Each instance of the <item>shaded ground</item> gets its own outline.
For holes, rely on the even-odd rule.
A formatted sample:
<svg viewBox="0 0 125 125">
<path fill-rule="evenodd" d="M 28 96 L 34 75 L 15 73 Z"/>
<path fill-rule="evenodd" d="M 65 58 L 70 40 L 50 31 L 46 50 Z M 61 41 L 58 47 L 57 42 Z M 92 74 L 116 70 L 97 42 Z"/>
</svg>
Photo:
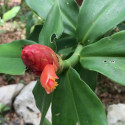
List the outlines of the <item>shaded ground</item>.
<svg viewBox="0 0 125 125">
<path fill-rule="evenodd" d="M 27 84 L 31 81 L 32 81 L 36 80 L 36 76 L 32 73 L 27 72 L 23 75 L 13 76 L 12 75 L 0 74 L 0 87 L 8 85 L 22 83 L 26 85 Z"/>
<path fill-rule="evenodd" d="M 96 92 L 98 96 L 102 102 L 106 107 L 111 104 L 124 103 L 125 103 L 125 86 L 122 86 L 113 82 L 104 76 L 103 76 L 99 74 L 98 81 L 97 89 Z"/>
</svg>

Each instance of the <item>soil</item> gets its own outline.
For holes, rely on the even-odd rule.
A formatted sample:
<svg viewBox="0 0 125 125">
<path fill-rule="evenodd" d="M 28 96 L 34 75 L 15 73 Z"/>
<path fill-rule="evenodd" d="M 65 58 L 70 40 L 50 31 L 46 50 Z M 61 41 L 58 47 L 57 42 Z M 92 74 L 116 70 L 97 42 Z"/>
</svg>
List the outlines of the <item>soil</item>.
<svg viewBox="0 0 125 125">
<path fill-rule="evenodd" d="M 17 22 L 13 23 L 11 22 L 7 22 L 2 26 L 0 26 L 0 43 L 8 43 L 14 41 L 14 40 L 25 39 L 25 35 L 24 24 L 20 23 L 22 22 Z"/>
<path fill-rule="evenodd" d="M 107 108 L 108 105 L 114 104 L 123 103 L 125 104 L 125 86 L 122 86 L 118 84 L 113 82 L 113 81 L 110 80 L 106 77 L 100 74 L 98 76 L 98 80 L 96 93 L 97 95 L 100 99 L 106 108 Z"/>
<path fill-rule="evenodd" d="M 97 86 L 96 93 L 104 105 L 106 109 L 108 105 L 113 104 L 121 103 L 125 103 L 125 87 L 119 85 L 113 82 L 100 74 L 99 73 Z M 8 43 L 12 41 L 21 39 L 25 39 L 25 33 L 24 24 L 20 23 L 22 22 L 17 22 L 13 23 L 12 21 L 6 23 L 2 26 L 0 26 L 0 44 L 3 43 Z M 36 80 L 36 76 L 32 73 L 30 72 L 26 72 L 25 75 L 18 76 L 14 76 L 10 75 L 0 74 L 0 87 L 12 84 L 22 83 L 27 84 L 31 81 Z M 19 118 L 14 111 L 15 110 L 11 110 L 11 111 L 4 115 L 4 118 L 6 118 L 7 125 L 10 125 L 12 123 L 11 125 L 15 125 L 20 125 L 24 123 L 22 118 Z M 9 4 L 12 5 L 16 5 L 20 4 L 20 0 L 11 0 Z M 1 2 L 0 4 L 2 4 Z"/>
<path fill-rule="evenodd" d="M 9 6 L 15 6 L 20 5 L 21 1 L 22 0 L 9 0 Z M 0 5 L 4 5 L 4 0 L 2 0 L 0 1 Z M 8 0 L 5 0 L 6 1 Z"/>
<path fill-rule="evenodd" d="M 31 72 L 25 72 L 25 74 L 23 75 L 12 75 L 0 74 L 0 87 L 13 84 L 24 83 L 22 84 L 27 85 L 30 81 L 34 81 L 38 78 Z"/>
</svg>

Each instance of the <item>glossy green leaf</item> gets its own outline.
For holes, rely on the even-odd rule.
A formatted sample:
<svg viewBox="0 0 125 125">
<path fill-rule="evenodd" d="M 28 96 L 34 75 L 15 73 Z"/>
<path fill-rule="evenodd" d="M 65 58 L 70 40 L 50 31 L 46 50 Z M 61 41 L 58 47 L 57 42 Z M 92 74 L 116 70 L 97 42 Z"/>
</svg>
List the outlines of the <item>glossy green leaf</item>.
<svg viewBox="0 0 125 125">
<path fill-rule="evenodd" d="M 41 84 L 39 80 L 36 84 L 36 85 L 33 90 L 33 92 L 36 104 L 37 107 L 41 113 L 42 114 L 41 121 L 40 125 L 42 125 L 44 121 L 46 114 L 50 105 L 52 97 L 52 94 L 47 94 L 43 87 L 42 88 Z"/>
<path fill-rule="evenodd" d="M 80 63 L 79 63 L 74 67 L 79 74 L 81 79 L 86 83 L 87 83 L 88 86 L 94 91 L 95 91 L 97 83 L 97 74 L 98 76 L 97 72 L 91 71 L 86 69 L 82 67 Z"/>
<path fill-rule="evenodd" d="M 58 54 L 62 57 L 60 58 L 64 59 L 68 56 L 72 54 L 74 51 L 74 47 L 68 47 L 70 48 L 65 48 L 59 51 L 58 50 Z"/>
<path fill-rule="evenodd" d="M 4 12 L 3 19 L 4 22 L 9 20 L 15 17 L 19 11 L 20 10 L 20 6 L 16 6 L 14 7 L 10 10 L 5 13 Z"/>
<path fill-rule="evenodd" d="M 52 39 L 51 38 L 54 33 L 58 39 L 61 34 L 62 34 L 63 30 L 63 24 L 62 20 L 61 13 L 59 6 L 58 2 L 57 4 L 56 2 L 51 9 L 49 14 L 48 15 L 45 23 L 39 37 L 39 42 L 40 44 L 48 46 L 55 50 L 56 48 L 55 42 L 50 40 Z"/>
<path fill-rule="evenodd" d="M 89 44 L 93 42 L 99 38 L 99 37 L 103 35 L 109 30 L 115 27 L 116 27 L 116 25 L 125 20 L 125 0 L 84 0 L 84 1 L 80 9 L 80 11 L 78 19 L 77 34 L 78 42 L 82 42 L 84 44 Z"/>
<path fill-rule="evenodd" d="M 76 36 L 76 28 L 78 17 L 79 9 L 75 1 L 76 0 L 59 0 L 60 7 L 61 11 L 61 15 L 63 20 L 64 28 L 64 32 L 70 35 L 75 36 Z"/>
<path fill-rule="evenodd" d="M 71 36 L 65 34 L 61 34 L 63 35 L 57 40 L 56 39 L 57 51 L 58 51 L 68 47 L 72 47 L 77 45 L 78 44 L 75 38 Z"/>
<path fill-rule="evenodd" d="M 40 125 L 52 125 L 49 121 L 49 120 L 45 118 L 44 121 L 44 123 L 43 124 L 41 123 Z"/>
<path fill-rule="evenodd" d="M 75 38 L 68 36 L 62 36 L 62 38 L 61 38 L 56 41 L 57 49 L 57 54 L 61 56 L 62 59 L 64 59 L 74 52 L 74 50 L 77 44 L 77 42 Z"/>
<path fill-rule="evenodd" d="M 22 47 L 26 45 L 35 44 L 35 42 L 27 40 L 19 40 L 6 44 L 0 44 L 0 73 L 3 73 L 15 75 L 19 75 L 24 74 L 24 73 L 26 69 L 21 59 L 21 55 Z"/>
<path fill-rule="evenodd" d="M 51 8 L 55 0 L 25 0 L 26 4 L 36 12 L 42 19 L 46 19 L 47 16 L 49 11 Z"/>
<path fill-rule="evenodd" d="M 79 75 L 78 74 L 74 69 L 70 68 L 65 75 L 60 78 L 59 86 L 58 86 L 53 95 L 52 108 L 52 119 L 53 125 L 108 125 L 107 122 L 106 117 L 103 106 L 97 97 L 94 93 L 88 86 L 88 85 L 81 80 Z"/>
<path fill-rule="evenodd" d="M 32 0 L 25 0 L 28 6 L 30 6 L 42 19 L 46 19 L 47 18 L 49 13 L 51 13 L 52 14 L 50 10 L 51 10 L 53 5 L 57 3 L 59 8 L 58 8 L 61 12 L 61 16 L 63 20 L 64 28 L 64 32 L 71 35 L 75 35 L 76 27 L 76 26 L 78 15 L 79 10 L 77 5 L 75 1 L 73 0 L 59 0 L 61 1 L 55 0 L 34 0 L 36 1 Z M 56 15 L 57 16 L 52 17 L 56 19 L 57 19 L 59 15 L 58 14 L 58 9 Z M 49 20 L 51 24 L 55 24 L 54 20 Z M 59 24 L 54 25 L 57 27 L 58 25 Z M 47 33 L 49 30 L 48 28 Z M 50 25 L 49 29 L 51 27 Z"/>
<path fill-rule="evenodd" d="M 27 18 L 25 29 L 26 27 L 26 39 L 28 39 L 30 35 L 32 27 L 34 26 L 38 19 L 34 17 L 33 18 L 33 14 L 32 12 L 29 16 L 28 14 L 28 20 Z"/>
<path fill-rule="evenodd" d="M 44 25 L 36 25 L 34 28 L 34 29 L 30 35 L 29 34 L 28 40 L 32 40 L 33 41 L 38 42 L 39 34 L 43 26 Z"/>
<path fill-rule="evenodd" d="M 78 12 L 78 6 L 76 4 L 74 0 L 62 0 L 64 1 L 60 0 L 62 1 L 56 1 L 50 10 L 44 25 L 39 37 L 39 43 L 42 44 L 46 45 L 52 48 L 53 49 L 55 49 L 55 44 L 54 44 L 52 39 L 51 39 L 53 35 L 54 34 L 57 39 L 61 36 L 62 33 L 64 32 L 71 35 L 75 35 L 76 27 L 77 18 Z"/>
<path fill-rule="evenodd" d="M 121 31 L 121 32 L 115 34 L 110 37 L 105 38 L 101 40 L 96 43 L 94 43 L 85 47 L 81 53 L 81 65 L 85 68 L 99 72 L 104 75 L 116 82 L 121 83 L 119 84 L 125 85 L 125 31 Z"/>
</svg>

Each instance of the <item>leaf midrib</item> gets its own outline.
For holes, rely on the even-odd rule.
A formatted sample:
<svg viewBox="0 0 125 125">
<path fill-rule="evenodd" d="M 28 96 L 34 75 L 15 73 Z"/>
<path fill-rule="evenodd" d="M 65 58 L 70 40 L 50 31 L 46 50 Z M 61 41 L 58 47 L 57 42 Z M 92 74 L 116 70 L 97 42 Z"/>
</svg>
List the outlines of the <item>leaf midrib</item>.
<svg viewBox="0 0 125 125">
<path fill-rule="evenodd" d="M 72 94 L 71 95 L 72 96 L 72 99 L 74 104 L 74 107 L 76 112 L 76 115 L 77 115 L 78 121 L 79 123 L 82 124 L 80 123 L 79 114 L 77 110 L 76 103 L 75 103 L 75 100 L 73 95 L 74 95 L 72 90 L 72 88 L 70 84 L 70 80 L 67 74 L 67 78 L 69 85 Z M 68 73 L 67 73 L 68 74 Z"/>
<path fill-rule="evenodd" d="M 59 9 L 62 16 L 61 15 L 62 19 L 62 21 L 64 25 L 63 16 L 68 20 L 68 21 L 71 25 L 75 32 L 76 28 L 76 26 L 72 23 L 71 22 L 69 18 L 61 9 L 59 1 L 57 0 L 58 2 Z"/>
<path fill-rule="evenodd" d="M 93 28 L 101 17 L 103 16 L 104 13 L 105 15 L 105 11 L 111 7 L 113 3 L 114 5 L 115 1 L 115 0 L 113 2 L 111 1 L 109 5 L 109 3 L 105 5 L 99 13 L 98 13 L 96 18 L 95 19 L 94 24 L 93 22 L 91 26 L 90 24 L 90 28 L 89 26 L 88 30 L 84 36 L 82 40 L 82 42 L 84 42 L 88 36 L 90 32 L 91 32 Z"/>
<path fill-rule="evenodd" d="M 75 32 L 76 29 L 76 26 L 72 23 L 71 22 L 68 16 L 62 11 L 61 12 L 63 16 L 62 17 L 64 16 L 68 21 L 71 25 Z"/>
</svg>

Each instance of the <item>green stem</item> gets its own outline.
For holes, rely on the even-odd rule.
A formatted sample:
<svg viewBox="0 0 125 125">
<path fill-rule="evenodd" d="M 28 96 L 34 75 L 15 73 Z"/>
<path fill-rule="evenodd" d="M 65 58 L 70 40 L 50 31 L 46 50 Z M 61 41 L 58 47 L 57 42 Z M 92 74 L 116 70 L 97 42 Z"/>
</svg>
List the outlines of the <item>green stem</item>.
<svg viewBox="0 0 125 125">
<path fill-rule="evenodd" d="M 72 67 L 76 65 L 80 58 L 80 52 L 82 51 L 83 47 L 81 44 L 77 44 L 79 45 L 77 46 L 75 51 L 72 56 L 68 59 L 67 60 L 63 60 L 63 70 L 69 68 L 71 65 Z"/>
</svg>

